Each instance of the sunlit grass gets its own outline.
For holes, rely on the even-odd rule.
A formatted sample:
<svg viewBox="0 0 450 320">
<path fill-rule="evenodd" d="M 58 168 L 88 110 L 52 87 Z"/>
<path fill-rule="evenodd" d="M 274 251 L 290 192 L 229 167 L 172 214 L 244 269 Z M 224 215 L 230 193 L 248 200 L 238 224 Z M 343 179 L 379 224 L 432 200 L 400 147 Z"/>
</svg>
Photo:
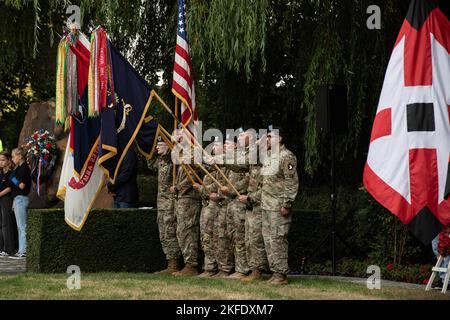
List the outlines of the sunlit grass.
<svg viewBox="0 0 450 320">
<path fill-rule="evenodd" d="M 68 274 L 40 274 L 0 275 L 0 299 L 177 299 L 206 299 L 210 300 L 221 299 L 346 299 L 449 299 L 450 295 L 443 295 L 436 291 L 428 292 L 420 290 L 386 287 L 379 290 L 369 290 L 363 285 L 324 279 L 292 279 L 288 286 L 272 286 L 264 281 L 256 283 L 244 283 L 238 280 L 217 279 L 181 278 L 140 273 L 94 273 L 81 275 L 81 290 L 68 290 L 66 284 Z"/>
</svg>

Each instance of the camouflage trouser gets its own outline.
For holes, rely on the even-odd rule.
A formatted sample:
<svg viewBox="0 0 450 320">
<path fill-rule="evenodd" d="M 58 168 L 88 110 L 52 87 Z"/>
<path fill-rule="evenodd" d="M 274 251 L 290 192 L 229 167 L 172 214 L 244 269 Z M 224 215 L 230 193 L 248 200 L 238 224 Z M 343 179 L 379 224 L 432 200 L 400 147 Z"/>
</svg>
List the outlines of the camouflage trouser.
<svg viewBox="0 0 450 320">
<path fill-rule="evenodd" d="M 287 217 L 282 217 L 279 211 L 272 211 L 262 210 L 262 229 L 270 270 L 274 272 L 285 274 L 289 273 L 288 260 L 288 234 L 292 218 L 291 214 Z"/>
<path fill-rule="evenodd" d="M 158 210 L 157 216 L 157 220 L 160 240 L 162 248 L 167 260 L 171 260 L 178 259 L 181 255 L 180 247 L 179 246 L 176 233 L 177 227 L 177 223 L 176 216 L 174 210 Z"/>
<path fill-rule="evenodd" d="M 191 198 L 182 198 L 177 199 L 175 203 L 176 216 L 177 220 L 177 230 L 176 232 L 178 241 L 185 263 L 195 267 L 198 265 L 198 255 L 199 233 L 199 218 L 201 207 L 201 203 L 199 199 Z"/>
<path fill-rule="evenodd" d="M 208 205 L 203 207 L 200 216 L 200 236 L 202 249 L 205 255 L 204 262 L 204 271 L 213 271 L 217 270 L 216 252 L 215 233 L 215 228 L 217 217 L 218 217 L 219 207 L 214 201 L 209 201 Z"/>
<path fill-rule="evenodd" d="M 230 211 L 227 210 L 227 203 L 223 202 L 219 210 L 215 228 L 217 231 L 216 235 L 217 239 L 215 242 L 217 243 L 216 258 L 218 265 L 219 270 L 226 272 L 231 272 L 234 267 L 234 262 L 232 241 L 233 225 L 233 217 Z"/>
<path fill-rule="evenodd" d="M 247 211 L 246 209 L 246 205 L 236 199 L 235 199 L 228 204 L 228 209 L 233 217 L 233 224 L 234 222 L 232 242 L 234 250 L 235 266 L 235 271 L 245 274 L 249 272 L 249 267 L 247 261 L 246 241 L 245 233 L 246 215 Z"/>
<path fill-rule="evenodd" d="M 262 210 L 260 205 L 258 205 L 253 207 L 252 211 L 247 211 L 246 220 L 246 234 L 247 256 L 248 264 L 251 269 L 267 270 L 268 264 L 267 256 L 262 231 Z"/>
</svg>

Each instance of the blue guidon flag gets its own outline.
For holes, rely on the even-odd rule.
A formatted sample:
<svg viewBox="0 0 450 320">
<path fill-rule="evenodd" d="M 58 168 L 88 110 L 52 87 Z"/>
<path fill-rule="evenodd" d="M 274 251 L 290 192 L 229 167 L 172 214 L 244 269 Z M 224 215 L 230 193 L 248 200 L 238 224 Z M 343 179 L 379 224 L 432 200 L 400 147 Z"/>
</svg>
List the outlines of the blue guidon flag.
<svg viewBox="0 0 450 320">
<path fill-rule="evenodd" d="M 107 175 L 110 182 L 114 183 L 117 174 L 124 156 L 133 143 L 136 142 L 136 146 L 141 153 L 148 158 L 152 156 L 159 130 L 158 124 L 152 117 L 147 114 L 154 96 L 154 92 L 147 83 L 134 69 L 131 65 L 108 40 L 108 50 L 110 57 L 110 64 L 112 72 L 112 86 L 109 84 L 107 95 L 107 106 L 102 108 L 100 115 L 102 124 L 101 131 L 101 143 L 99 164 Z"/>
</svg>

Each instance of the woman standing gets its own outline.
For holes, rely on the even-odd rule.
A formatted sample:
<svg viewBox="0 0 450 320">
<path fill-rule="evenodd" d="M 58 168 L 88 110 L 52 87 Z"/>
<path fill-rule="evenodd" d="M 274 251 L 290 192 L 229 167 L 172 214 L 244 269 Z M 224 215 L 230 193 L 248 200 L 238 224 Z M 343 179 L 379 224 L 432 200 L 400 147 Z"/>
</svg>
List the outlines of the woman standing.
<svg viewBox="0 0 450 320">
<path fill-rule="evenodd" d="M 7 152 L 0 152 L 0 257 L 7 257 L 13 254 L 15 250 L 16 234 L 15 230 L 16 226 L 13 217 L 12 207 L 13 199 L 11 193 L 12 190 L 9 179 L 12 172 L 12 168 L 11 155 Z"/>
<path fill-rule="evenodd" d="M 13 209 L 15 214 L 17 225 L 19 241 L 19 251 L 13 256 L 10 258 L 17 259 L 22 259 L 26 257 L 26 251 L 27 247 L 26 238 L 27 212 L 29 201 L 28 196 L 31 186 L 31 172 L 26 160 L 26 151 L 22 148 L 17 148 L 12 151 L 12 159 L 16 167 L 10 177 L 12 192 L 12 196 L 14 197 L 13 204 Z"/>
</svg>

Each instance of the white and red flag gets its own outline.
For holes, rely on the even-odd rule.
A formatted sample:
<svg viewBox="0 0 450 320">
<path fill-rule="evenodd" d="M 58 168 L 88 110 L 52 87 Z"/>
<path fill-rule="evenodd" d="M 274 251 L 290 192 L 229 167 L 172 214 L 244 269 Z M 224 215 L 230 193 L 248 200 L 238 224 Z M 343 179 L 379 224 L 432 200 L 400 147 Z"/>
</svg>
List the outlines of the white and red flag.
<svg viewBox="0 0 450 320">
<path fill-rule="evenodd" d="M 364 184 L 369 193 L 380 203 L 400 219 L 422 242 L 427 244 L 435 237 L 442 227 L 450 223 L 450 170 L 449 165 L 450 153 L 450 23 L 448 19 L 432 0 L 412 0 L 406 17 L 397 39 L 388 65 L 371 136 L 368 157 L 364 172 Z"/>
<path fill-rule="evenodd" d="M 178 0 L 178 8 L 177 31 L 174 65 L 173 75 L 172 90 L 174 94 L 181 102 L 181 122 L 194 134 L 196 130 L 198 118 L 196 110 L 195 89 L 193 75 L 192 61 L 187 31 L 186 20 L 186 0 Z"/>
</svg>

